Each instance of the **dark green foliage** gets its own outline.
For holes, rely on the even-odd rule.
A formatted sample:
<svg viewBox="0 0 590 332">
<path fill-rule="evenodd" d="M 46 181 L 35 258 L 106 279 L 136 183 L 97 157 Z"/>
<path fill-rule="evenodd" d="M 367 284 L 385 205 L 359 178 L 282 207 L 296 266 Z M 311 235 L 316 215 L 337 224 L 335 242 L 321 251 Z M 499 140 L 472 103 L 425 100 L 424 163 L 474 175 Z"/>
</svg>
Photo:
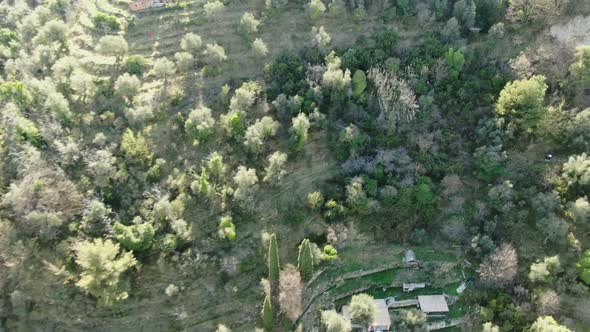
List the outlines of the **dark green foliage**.
<svg viewBox="0 0 590 332">
<path fill-rule="evenodd" d="M 270 237 L 269 245 L 268 258 L 267 256 L 268 262 L 269 280 L 272 288 L 274 285 L 278 286 L 279 275 L 280 271 L 280 265 L 278 247 L 276 235 L 273 233 Z"/>
<path fill-rule="evenodd" d="M 299 247 L 298 262 L 298 269 L 302 277 L 303 281 L 309 281 L 313 274 L 313 255 L 311 249 L 310 242 L 308 239 L 304 239 Z"/>
<path fill-rule="evenodd" d="M 96 28 L 103 29 L 109 29 L 114 32 L 114 31 L 118 31 L 120 29 L 120 25 L 115 16 L 103 13 L 99 13 L 93 17 L 93 24 L 94 24 Z"/>
<path fill-rule="evenodd" d="M 126 72 L 130 74 L 140 76 L 144 73 L 146 65 L 145 60 L 142 56 L 138 55 L 133 55 L 127 57 L 124 62 L 124 67 Z"/>
<path fill-rule="evenodd" d="M 155 233 L 155 231 L 152 225 L 145 223 L 126 226 L 118 222 L 114 224 L 113 228 L 116 234 L 117 240 L 127 249 L 137 251 L 144 251 L 150 249 Z"/>
<path fill-rule="evenodd" d="M 271 85 L 268 92 L 268 96 L 270 100 L 274 100 L 281 93 L 291 96 L 298 94 L 299 95 L 304 95 L 308 88 L 308 84 L 305 79 L 306 68 L 304 63 L 300 57 L 288 54 L 283 54 L 276 59 L 273 63 L 266 66 L 264 70 L 266 79 Z"/>
</svg>

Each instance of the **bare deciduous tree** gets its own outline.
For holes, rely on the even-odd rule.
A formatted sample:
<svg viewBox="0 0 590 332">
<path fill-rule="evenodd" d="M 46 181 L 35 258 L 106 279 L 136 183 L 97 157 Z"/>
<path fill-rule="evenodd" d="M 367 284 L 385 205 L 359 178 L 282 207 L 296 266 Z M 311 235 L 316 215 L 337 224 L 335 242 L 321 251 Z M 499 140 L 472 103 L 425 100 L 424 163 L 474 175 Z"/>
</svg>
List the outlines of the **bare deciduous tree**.
<svg viewBox="0 0 590 332">
<path fill-rule="evenodd" d="M 518 262 L 517 253 L 512 244 L 505 243 L 482 261 L 479 272 L 481 281 L 489 286 L 498 288 L 503 287 L 511 283 L 517 274 L 517 268 Z"/>
<path fill-rule="evenodd" d="M 294 265 L 289 264 L 280 272 L 279 281 L 279 289 L 280 287 L 279 302 L 281 311 L 286 314 L 289 319 L 296 320 L 302 311 L 302 304 L 303 290 L 300 273 Z"/>
</svg>

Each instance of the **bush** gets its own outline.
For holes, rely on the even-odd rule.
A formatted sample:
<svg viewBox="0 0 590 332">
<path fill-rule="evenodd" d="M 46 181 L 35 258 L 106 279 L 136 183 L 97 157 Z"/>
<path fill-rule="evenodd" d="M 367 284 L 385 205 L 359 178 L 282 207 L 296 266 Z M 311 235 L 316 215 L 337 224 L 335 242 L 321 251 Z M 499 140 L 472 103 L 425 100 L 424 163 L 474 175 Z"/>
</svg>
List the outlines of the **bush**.
<svg viewBox="0 0 590 332">
<path fill-rule="evenodd" d="M 109 29 L 114 32 L 119 30 L 120 29 L 120 25 L 116 17 L 112 15 L 110 15 L 103 13 L 99 13 L 93 17 L 93 23 L 96 28 L 101 29 Z"/>
<path fill-rule="evenodd" d="M 118 222 L 114 224 L 113 228 L 116 234 L 117 240 L 127 249 L 138 251 L 144 251 L 150 249 L 155 234 L 155 230 L 151 224 L 141 223 L 141 219 L 138 217 L 134 221 L 135 225 L 126 226 Z"/>
<path fill-rule="evenodd" d="M 143 57 L 139 55 L 133 55 L 126 58 L 124 64 L 125 71 L 130 74 L 139 76 L 143 75 L 143 74 L 145 70 L 145 61 Z"/>
</svg>

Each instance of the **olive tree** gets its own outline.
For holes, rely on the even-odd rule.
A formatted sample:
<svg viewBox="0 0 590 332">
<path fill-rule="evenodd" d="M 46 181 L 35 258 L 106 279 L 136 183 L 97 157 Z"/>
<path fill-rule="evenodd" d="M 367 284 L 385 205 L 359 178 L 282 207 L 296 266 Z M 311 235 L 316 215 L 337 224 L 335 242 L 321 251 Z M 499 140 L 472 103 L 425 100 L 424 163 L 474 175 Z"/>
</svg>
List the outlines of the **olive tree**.
<svg viewBox="0 0 590 332">
<path fill-rule="evenodd" d="M 322 323 L 326 328 L 326 332 L 348 332 L 353 331 L 350 322 L 343 317 L 334 310 L 327 310 L 321 312 L 321 319 Z"/>
<path fill-rule="evenodd" d="M 265 141 L 268 138 L 276 135 L 279 127 L 278 121 L 273 120 L 271 116 L 266 116 L 256 121 L 253 125 L 252 125 L 247 128 L 244 139 L 244 144 L 248 149 L 250 151 L 254 153 L 258 153 L 262 151 Z"/>
<path fill-rule="evenodd" d="M 251 34 L 256 33 L 261 22 L 255 18 L 253 14 L 249 12 L 245 12 L 242 16 L 240 20 L 240 30 L 245 33 L 247 34 Z"/>
<path fill-rule="evenodd" d="M 257 38 L 253 41 L 252 46 L 252 50 L 255 56 L 261 58 L 262 58 L 266 57 L 269 51 L 268 50 L 267 46 L 261 38 Z"/>
<path fill-rule="evenodd" d="M 98 42 L 96 47 L 96 51 L 101 54 L 115 57 L 115 63 L 119 64 L 128 51 L 128 46 L 127 42 L 123 36 L 117 35 L 108 35 L 100 38 Z"/>
<path fill-rule="evenodd" d="M 185 128 L 188 133 L 198 142 L 206 139 L 212 135 L 214 131 L 215 120 L 212 115 L 212 110 L 202 105 L 200 105 L 189 113 L 187 120 L 185 122 Z"/>
<path fill-rule="evenodd" d="M 256 170 L 252 168 L 247 168 L 244 166 L 239 166 L 233 180 L 237 187 L 234 191 L 233 195 L 237 200 L 244 201 L 250 198 L 255 192 L 257 188 L 258 178 L 256 174 Z"/>
<path fill-rule="evenodd" d="M 303 149 L 307 141 L 308 136 L 308 132 L 310 125 L 310 123 L 305 113 L 300 113 L 292 119 L 292 126 L 290 129 L 291 134 L 291 138 L 294 150 L 299 151 Z"/>
<path fill-rule="evenodd" d="M 374 302 L 373 297 L 367 294 L 359 294 L 353 296 L 350 303 L 351 321 L 355 324 L 359 324 L 363 326 L 367 326 L 369 324 L 374 320 L 376 313 L 376 306 Z"/>
<path fill-rule="evenodd" d="M 206 44 L 205 49 L 203 53 L 205 57 L 207 62 L 211 65 L 217 65 L 221 63 L 227 59 L 224 48 L 219 45 L 215 43 L 211 44 Z"/>
<path fill-rule="evenodd" d="M 182 50 L 191 54 L 195 57 L 201 50 L 203 45 L 202 40 L 200 36 L 193 33 L 186 33 L 188 34 L 184 35 L 181 41 L 181 48 Z"/>
<path fill-rule="evenodd" d="M 205 15 L 208 19 L 212 19 L 217 17 L 220 13 L 224 11 L 225 7 L 223 3 L 221 1 L 217 0 L 213 0 L 206 3 L 203 7 L 204 11 L 205 11 Z"/>
<path fill-rule="evenodd" d="M 268 164 L 265 170 L 265 175 L 263 179 L 264 182 L 270 182 L 274 184 L 278 184 L 286 173 L 285 168 L 284 170 L 287 159 L 287 154 L 282 152 L 276 151 L 268 157 Z"/>
</svg>

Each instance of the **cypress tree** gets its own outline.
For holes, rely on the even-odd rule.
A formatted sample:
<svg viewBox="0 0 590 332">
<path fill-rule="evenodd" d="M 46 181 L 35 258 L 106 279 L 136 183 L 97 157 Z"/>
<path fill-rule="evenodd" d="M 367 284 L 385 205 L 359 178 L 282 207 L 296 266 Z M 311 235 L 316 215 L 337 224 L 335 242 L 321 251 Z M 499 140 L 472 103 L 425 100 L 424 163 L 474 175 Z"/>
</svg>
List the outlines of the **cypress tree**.
<svg viewBox="0 0 590 332">
<path fill-rule="evenodd" d="M 298 263 L 298 269 L 304 281 L 309 281 L 313 274 L 313 256 L 309 239 L 304 239 L 301 244 L 299 248 Z"/>
<path fill-rule="evenodd" d="M 263 323 L 264 331 L 269 332 L 267 331 L 272 331 L 273 323 L 273 315 L 271 303 L 269 297 L 270 296 L 266 296 L 264 300 L 264 302 L 261 314 Z"/>
<path fill-rule="evenodd" d="M 278 284 L 279 278 L 280 266 L 279 259 L 279 255 L 277 242 L 276 235 L 273 233 L 270 238 L 268 257 L 269 280 L 271 284 L 271 288 Z"/>
</svg>

